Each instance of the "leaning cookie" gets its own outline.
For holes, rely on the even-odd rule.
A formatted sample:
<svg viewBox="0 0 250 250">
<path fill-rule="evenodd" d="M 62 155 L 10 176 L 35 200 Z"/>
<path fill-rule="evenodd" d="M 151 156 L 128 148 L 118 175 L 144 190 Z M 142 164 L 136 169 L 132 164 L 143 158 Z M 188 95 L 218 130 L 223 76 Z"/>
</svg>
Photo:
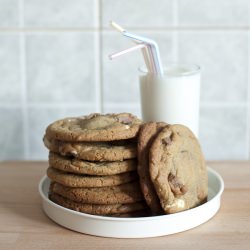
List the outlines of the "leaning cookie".
<svg viewBox="0 0 250 250">
<path fill-rule="evenodd" d="M 74 210 L 80 212 L 96 215 L 112 215 L 116 214 L 120 215 L 121 214 L 125 214 L 134 212 L 144 210 L 147 208 L 146 203 L 142 201 L 129 204 L 112 204 L 106 205 L 90 204 L 86 204 L 72 201 L 59 195 L 54 193 L 50 193 L 48 198 L 57 204 L 69 209 Z"/>
<path fill-rule="evenodd" d="M 208 182 L 207 171 L 203 155 L 199 143 L 191 131 L 186 127 L 182 125 L 168 125 L 158 134 L 151 147 L 150 152 L 150 176 L 161 203 L 162 207 L 166 214 L 174 213 L 192 208 L 206 202 L 208 191 Z"/>
<path fill-rule="evenodd" d="M 106 142 L 68 142 L 52 139 L 45 135 L 43 139 L 45 145 L 50 151 L 58 153 L 65 156 L 73 156 L 76 158 L 89 161 L 121 161 L 127 159 L 132 159 L 136 158 L 137 154 L 136 145 L 135 143 L 127 140 L 122 141 Z"/>
<path fill-rule="evenodd" d="M 100 114 L 96 113 L 88 116 L 77 117 L 71 118 L 66 118 L 55 122 L 48 126 L 46 130 L 46 135 L 51 138 L 63 141 L 109 141 L 127 139 L 136 137 L 139 130 L 140 125 L 142 122 L 141 120 L 129 113 L 111 114 Z"/>
<path fill-rule="evenodd" d="M 55 182 L 51 183 L 50 188 L 50 192 L 58 194 L 64 197 L 76 202 L 80 202 L 88 204 L 123 204 L 134 203 L 139 201 L 143 201 L 143 197 L 141 193 L 140 188 L 138 181 L 137 181 L 110 187 L 88 188 L 77 188 L 67 187 Z"/>
<path fill-rule="evenodd" d="M 70 187 L 107 187 L 115 186 L 130 182 L 135 180 L 139 178 L 138 177 L 135 171 L 133 172 L 123 173 L 115 175 L 103 176 L 97 176 L 83 175 L 68 173 L 49 167 L 47 170 L 47 175 L 51 180 L 59 183 L 65 186 Z"/>
<path fill-rule="evenodd" d="M 153 215 L 159 215 L 164 214 L 163 210 L 160 204 L 160 202 L 151 179 L 149 172 L 149 150 L 153 141 L 157 135 L 167 124 L 162 122 L 157 123 L 155 122 L 150 122 L 143 125 L 140 130 L 138 138 L 138 167 L 137 169 L 139 177 L 141 189 L 144 196 L 146 202 L 151 210 Z"/>
<path fill-rule="evenodd" d="M 121 161 L 107 162 L 93 162 L 81 160 L 67 157 L 51 152 L 49 154 L 49 165 L 52 167 L 65 172 L 71 173 L 102 176 L 109 175 L 113 175 L 134 171 L 136 171 L 137 167 L 137 161 L 134 159 Z"/>
</svg>

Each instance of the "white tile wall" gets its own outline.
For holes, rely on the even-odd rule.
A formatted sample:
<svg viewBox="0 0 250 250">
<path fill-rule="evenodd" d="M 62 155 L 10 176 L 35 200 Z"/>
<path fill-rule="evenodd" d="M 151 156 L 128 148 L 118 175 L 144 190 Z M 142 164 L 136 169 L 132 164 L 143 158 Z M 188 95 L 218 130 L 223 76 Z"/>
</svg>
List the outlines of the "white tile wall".
<svg viewBox="0 0 250 250">
<path fill-rule="evenodd" d="M 174 22 L 174 11 L 173 13 L 174 5 L 174 0 L 153 1 L 151 0 L 101 0 L 102 20 L 102 27 L 108 27 L 110 21 L 114 20 L 123 25 L 130 28 L 162 28 L 168 26 L 173 26 Z"/>
<path fill-rule="evenodd" d="M 246 106 L 226 106 L 218 105 L 212 106 L 204 106 L 201 108 L 200 129 L 200 139 L 203 150 L 205 155 L 207 159 L 222 160 L 231 159 L 235 160 L 244 159 L 244 160 L 248 159 L 248 150 L 249 138 L 247 138 L 247 110 Z"/>
<path fill-rule="evenodd" d="M 96 20 L 94 19 L 95 13 L 95 1 L 91 0 L 52 0 L 23 0 L 24 14 L 24 23 L 26 27 L 39 28 L 96 28 Z"/>
<path fill-rule="evenodd" d="M 20 57 L 19 40 L 19 36 L 16 34 L 0 34 L 0 80 L 0 84 L 1 88 L 0 95 L 0 101 L 6 104 L 21 103 L 21 98 L 20 69 Z"/>
<path fill-rule="evenodd" d="M 207 160 L 242 159 L 250 159 L 250 96 L 249 67 L 250 56 L 249 49 L 250 44 L 249 37 L 250 24 L 249 15 L 250 6 L 248 0 L 161 0 L 157 1 L 145 0 L 36 0 L 0 0 L 0 148 L 0 160 L 11 159 L 47 159 L 47 150 L 43 147 L 42 139 L 46 126 L 51 122 L 62 117 L 86 114 L 93 112 L 131 112 L 140 116 L 138 77 L 138 67 L 143 64 L 142 56 L 138 51 L 113 61 L 108 60 L 108 54 L 130 46 L 131 42 L 109 28 L 109 21 L 114 20 L 131 30 L 143 35 L 150 36 L 158 42 L 164 64 L 174 61 L 196 63 L 202 66 L 200 141 Z"/>
<path fill-rule="evenodd" d="M 55 32 L 45 33 L 38 33 L 26 34 L 26 61 L 27 83 L 27 101 L 33 103 L 55 103 L 59 102 L 76 103 L 89 103 L 95 105 L 95 86 L 96 76 L 95 65 L 94 34 L 90 32 L 67 32 L 53 33 Z"/>
<path fill-rule="evenodd" d="M 22 113 L 20 108 L 8 107 L 0 107 L 1 126 L 0 135 L 0 149 L 1 147 L 0 154 L 0 159 L 22 159 L 24 155 L 24 136 L 22 132 L 23 125 L 22 122 Z"/>
<path fill-rule="evenodd" d="M 201 88 L 202 88 L 201 95 L 201 102 L 207 102 L 234 103 L 241 102 L 245 103 L 247 99 L 248 73 L 248 59 L 247 55 L 248 51 L 248 38 L 247 31 L 203 31 L 179 31 L 179 60 L 186 62 L 193 62 L 202 66 L 202 76 L 203 78 Z"/>
<path fill-rule="evenodd" d="M 1 28 L 18 27 L 19 17 L 19 6 L 18 4 L 19 0 L 0 0 L 0 26 Z"/>
<path fill-rule="evenodd" d="M 216 28 L 235 27 L 247 27 L 249 24 L 249 0 L 195 0 L 178 0 L 179 4 L 178 13 L 179 21 L 179 25 L 183 27 L 212 27 Z"/>
</svg>

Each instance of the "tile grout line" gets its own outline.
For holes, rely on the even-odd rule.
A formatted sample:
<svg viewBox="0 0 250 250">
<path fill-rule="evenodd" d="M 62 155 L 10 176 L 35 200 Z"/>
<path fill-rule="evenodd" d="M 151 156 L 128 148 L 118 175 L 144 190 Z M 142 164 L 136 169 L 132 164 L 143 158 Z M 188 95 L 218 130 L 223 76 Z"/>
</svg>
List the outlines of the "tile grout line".
<svg viewBox="0 0 250 250">
<path fill-rule="evenodd" d="M 89 107 L 89 108 L 93 106 L 93 103 L 81 103 L 83 102 L 73 103 L 63 102 L 51 103 L 45 102 L 47 103 L 40 102 L 32 103 L 34 102 L 25 103 L 27 108 L 31 107 L 38 108 L 60 108 L 65 107 L 65 105 L 72 108 L 83 107 Z M 248 107 L 248 103 L 244 102 L 233 103 L 217 102 L 201 102 L 201 107 L 215 108 L 219 107 L 224 108 L 228 108 L 237 107 L 246 108 Z M 114 102 L 110 102 L 106 105 L 125 106 L 123 105 L 130 106 L 134 106 L 138 105 L 139 102 L 132 102 L 134 103 L 128 102 L 120 103 Z M 8 103 L 1 103 L 0 101 L 0 107 L 3 108 L 17 108 L 21 105 L 18 104 Z"/>
<path fill-rule="evenodd" d="M 211 107 L 209 108 L 218 107 L 228 108 L 237 107 L 245 107 L 248 105 L 244 102 L 231 103 L 229 102 L 214 102 L 210 101 L 212 102 L 202 102 L 199 104 L 203 107 Z"/>
<path fill-rule="evenodd" d="M 80 102 L 76 103 L 60 102 L 53 103 L 41 102 L 29 102 L 31 103 L 26 103 L 27 108 L 33 107 L 36 108 L 62 108 L 66 106 L 69 107 L 73 108 L 80 107 L 89 107 L 87 108 L 93 107 L 93 103 L 84 103 Z M 5 103 L 0 103 L 0 107 L 3 108 L 17 108 L 21 106 L 19 104 Z"/>
<path fill-rule="evenodd" d="M 103 71 L 102 52 L 102 42 L 103 44 L 102 35 L 102 5 L 101 0 L 96 0 L 97 2 L 97 8 L 96 12 L 98 16 L 98 33 L 97 37 L 98 41 L 98 61 L 97 59 L 98 68 L 99 90 L 98 96 L 99 108 L 99 112 L 103 113 L 104 112 L 103 93 Z"/>
<path fill-rule="evenodd" d="M 96 34 L 96 32 L 94 32 L 94 60 L 95 58 L 94 64 L 95 72 L 94 70 L 95 78 L 94 76 L 95 84 L 95 112 L 100 112 L 101 108 L 101 99 L 100 80 L 100 67 L 99 63 L 100 53 L 100 47 L 99 34 L 99 30 Z M 95 27 L 99 27 L 99 0 L 94 0 L 94 10 L 93 8 L 94 14 L 94 25 Z"/>
<path fill-rule="evenodd" d="M 187 27 L 181 27 L 175 26 L 171 27 L 165 26 L 167 27 L 146 27 L 148 28 L 142 27 L 127 27 L 127 29 L 134 31 L 148 31 L 152 32 L 153 31 L 157 32 L 172 31 L 176 30 L 181 31 L 219 31 L 223 32 L 232 31 L 249 31 L 250 27 L 246 26 L 242 27 L 212 27 L 191 27 L 193 26 Z M 109 27 L 105 27 L 93 28 L 92 27 L 86 28 L 73 28 L 75 27 L 69 28 L 52 27 L 42 28 L 24 28 L 22 27 L 18 28 L 14 27 L 13 28 L 9 27 L 7 28 L 0 28 L 0 32 L 4 33 L 9 32 L 25 32 L 23 33 L 30 32 L 38 33 L 41 32 L 77 32 L 94 31 L 98 32 L 103 30 L 112 32 Z M 174 4 L 177 5 L 177 3 Z"/>
<path fill-rule="evenodd" d="M 174 52 L 173 50 L 174 61 L 177 62 L 179 61 L 179 50 L 178 46 L 179 34 L 178 30 L 174 30 L 173 33 L 173 48 Z M 176 1 L 173 1 L 173 23 L 175 27 L 178 27 L 178 4 L 179 4 L 178 0 L 174 0 Z"/>
<path fill-rule="evenodd" d="M 247 50 L 248 48 L 247 55 L 248 68 L 247 81 L 247 104 L 246 111 L 247 109 L 246 120 L 246 124 L 247 132 L 246 130 L 247 136 L 246 134 L 247 142 L 247 159 L 250 160 L 250 126 L 250 71 L 250 51 L 250 33 L 248 30 L 247 37 L 247 44 L 248 42 Z"/>
<path fill-rule="evenodd" d="M 26 54 L 25 43 L 25 35 L 22 31 L 19 36 L 19 41 L 20 59 L 20 72 L 21 76 L 20 77 L 22 96 L 22 106 L 21 108 L 22 112 L 22 116 L 23 128 L 22 128 L 24 144 L 24 159 L 29 159 L 29 149 L 28 130 L 29 132 L 28 125 L 28 119 L 27 100 L 27 96 L 26 75 L 26 57 L 25 52 Z M 23 6 L 23 0 L 19 0 L 19 26 L 21 29 L 24 25 Z"/>
<path fill-rule="evenodd" d="M 244 102 L 240 103 L 225 103 L 213 102 L 209 103 L 205 102 L 202 102 L 200 103 L 201 107 L 212 108 L 234 108 L 232 107 L 241 108 L 246 108 L 247 106 L 248 105 Z M 138 105 L 139 102 L 127 103 L 126 102 L 122 103 L 110 102 L 106 105 L 109 106 L 117 106 L 121 107 L 126 106 L 134 106 Z"/>
<path fill-rule="evenodd" d="M 248 29 L 247 34 L 247 44 L 248 42 L 247 50 L 248 48 L 247 55 L 247 63 L 248 63 L 247 67 L 248 71 L 247 76 L 247 103 L 246 112 L 247 110 L 246 119 L 246 129 L 247 129 L 246 133 L 247 133 L 246 137 L 247 143 L 246 142 L 247 147 L 246 152 L 247 150 L 247 159 L 250 160 L 250 124 L 250 33 Z M 248 24 L 250 24 L 250 18 L 248 15 Z M 248 11 L 250 7 L 249 1 L 248 4 Z"/>
</svg>

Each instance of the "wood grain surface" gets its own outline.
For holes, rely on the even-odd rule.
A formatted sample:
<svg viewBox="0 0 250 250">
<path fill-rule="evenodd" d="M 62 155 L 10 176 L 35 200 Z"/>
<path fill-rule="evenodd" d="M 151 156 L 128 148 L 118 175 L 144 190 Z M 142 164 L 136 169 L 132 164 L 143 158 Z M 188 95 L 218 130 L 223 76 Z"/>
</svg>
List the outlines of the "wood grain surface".
<svg viewBox="0 0 250 250">
<path fill-rule="evenodd" d="M 239 250 L 250 249 L 250 162 L 212 162 L 208 163 L 209 166 L 219 172 L 223 178 L 225 183 L 225 190 L 222 197 L 222 205 L 220 211 L 208 222 L 198 227 L 191 230 L 173 235 L 161 237 L 142 239 L 116 239 L 91 236 L 78 233 L 64 228 L 58 225 L 45 216 L 42 210 L 41 203 L 38 191 L 38 185 L 39 181 L 45 173 L 48 164 L 44 162 L 0 162 L 0 250 L 31 249 L 37 250 L 42 249 L 50 250 L 63 249 L 163 249 L 171 250 L 172 249 L 209 249 L 213 250 L 220 249 L 227 250 L 234 249 Z"/>
</svg>

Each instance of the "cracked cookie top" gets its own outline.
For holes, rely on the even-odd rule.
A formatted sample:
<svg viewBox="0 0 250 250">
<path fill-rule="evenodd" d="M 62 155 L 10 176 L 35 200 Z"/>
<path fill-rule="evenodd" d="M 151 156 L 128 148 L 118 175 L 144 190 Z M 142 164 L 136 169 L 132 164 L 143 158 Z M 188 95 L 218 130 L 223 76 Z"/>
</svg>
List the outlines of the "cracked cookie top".
<svg viewBox="0 0 250 250">
<path fill-rule="evenodd" d="M 136 137 L 138 131 L 142 121 L 135 116 L 129 113 L 109 114 L 103 114 L 95 113 L 87 116 L 68 118 L 63 119 L 55 122 L 49 125 L 46 130 L 46 135 L 51 138 L 66 141 L 111 141 L 116 140 L 127 139 Z"/>
</svg>

